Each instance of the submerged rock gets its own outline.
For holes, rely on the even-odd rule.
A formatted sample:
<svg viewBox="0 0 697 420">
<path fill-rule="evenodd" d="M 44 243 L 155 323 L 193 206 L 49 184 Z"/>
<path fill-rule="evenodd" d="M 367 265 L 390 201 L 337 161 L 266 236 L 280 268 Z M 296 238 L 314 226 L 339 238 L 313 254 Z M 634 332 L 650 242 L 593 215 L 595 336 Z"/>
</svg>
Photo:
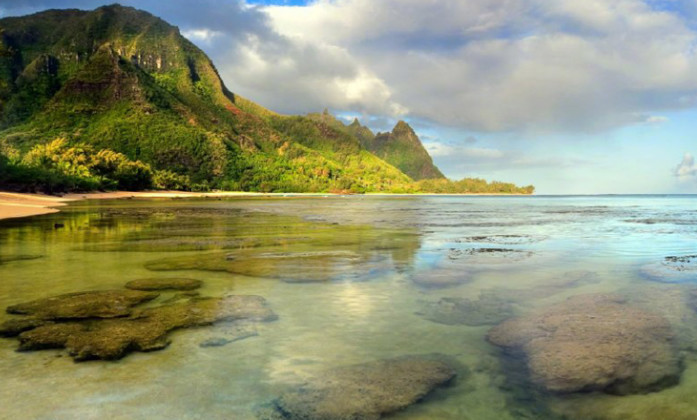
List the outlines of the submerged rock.
<svg viewBox="0 0 697 420">
<path fill-rule="evenodd" d="M 107 290 L 105 291 L 91 291 L 66 294 L 32 301 L 7 307 L 6 312 L 13 314 L 30 315 L 42 319 L 54 319 L 112 318 L 127 316 L 131 313 L 132 307 L 144 302 L 152 300 L 158 297 L 158 293 L 148 293 L 140 291 L 124 290 Z"/>
<path fill-rule="evenodd" d="M 519 245 L 537 243 L 548 238 L 545 236 L 526 235 L 518 234 L 503 234 L 501 235 L 487 235 L 466 237 L 455 241 L 457 243 L 485 243 L 501 245 Z"/>
<path fill-rule="evenodd" d="M 423 356 L 409 356 L 348 366 L 330 370 L 298 388 L 281 395 L 274 403 L 280 418 L 291 420 L 337 420 L 341 419 L 366 420 L 378 419 L 385 415 L 401 410 L 419 401 L 436 388 L 447 383 L 457 375 L 455 369 L 446 362 Z"/>
<path fill-rule="evenodd" d="M 184 292 L 174 294 L 174 295 L 167 299 L 163 301 L 163 303 L 168 304 L 184 300 L 188 300 L 194 297 L 199 297 L 201 293 L 194 291 L 182 291 Z"/>
<path fill-rule="evenodd" d="M 508 300 L 514 302 L 521 302 L 538 299 L 543 299 L 562 292 L 575 288 L 598 283 L 601 281 L 601 277 L 595 272 L 586 270 L 573 270 L 554 277 L 536 282 L 535 285 L 523 288 L 497 288 L 489 289 L 485 292 L 497 295 L 501 299 Z"/>
<path fill-rule="evenodd" d="M 185 278 L 147 278 L 143 279 L 139 279 L 131 281 L 125 284 L 125 288 L 136 290 L 150 291 L 163 290 L 191 290 L 199 288 L 202 286 L 203 282 L 200 280 Z"/>
<path fill-rule="evenodd" d="M 438 268 L 431 270 L 425 270 L 414 273 L 411 278 L 414 283 L 425 288 L 444 288 L 456 286 L 467 283 L 471 281 L 471 274 L 460 269 L 452 269 Z"/>
<path fill-rule="evenodd" d="M 499 323 L 513 316 L 513 306 L 509 301 L 505 300 L 490 292 L 482 292 L 478 299 L 474 300 L 463 298 L 445 297 L 436 302 L 428 302 L 420 315 L 429 320 L 438 323 L 449 325 L 465 324 L 471 326 L 494 325 Z"/>
<path fill-rule="evenodd" d="M 669 322 L 661 316 L 628 304 L 620 296 L 602 295 L 577 295 L 561 303 L 533 314 L 508 320 L 490 330 L 487 338 L 492 343 L 510 350 L 522 352 L 526 358 L 532 382 L 554 392 L 601 391 L 620 394 L 648 392 L 661 389 L 677 383 L 682 369 L 681 362 L 673 342 L 674 336 Z"/>
<path fill-rule="evenodd" d="M 2 264 L 19 261 L 23 261 L 39 259 L 43 257 L 42 255 L 0 255 L 0 265 Z"/>
<path fill-rule="evenodd" d="M 210 347 L 222 347 L 234 341 L 223 337 L 215 337 L 206 340 L 200 343 L 199 342 L 199 346 L 203 348 Z"/>
<path fill-rule="evenodd" d="M 643 266 L 640 271 L 642 275 L 650 280 L 667 283 L 697 282 L 697 255 L 686 255 L 682 256 L 666 256 L 663 261 L 659 263 L 649 264 Z"/>
<path fill-rule="evenodd" d="M 185 302 L 137 310 L 129 318 L 122 318 L 60 323 L 44 325 L 19 334 L 20 351 L 38 350 L 53 348 L 66 348 L 71 356 L 77 361 L 96 359 L 112 360 L 120 358 L 133 351 L 150 351 L 164 348 L 169 344 L 168 333 L 172 330 L 213 324 L 217 322 L 242 320 L 257 321 L 270 321 L 278 318 L 267 306 L 264 298 L 257 296 L 246 296 L 240 295 L 221 298 L 195 298 Z"/>
<path fill-rule="evenodd" d="M 505 248 L 491 247 L 479 247 L 477 248 L 467 248 L 463 249 L 457 248 L 451 248 L 448 253 L 448 259 L 452 261 L 465 261 L 469 264 L 500 264 L 520 262 L 529 258 L 536 254 L 531 251 Z"/>
<path fill-rule="evenodd" d="M 243 323 L 235 323 L 230 327 L 220 332 L 224 335 L 210 338 L 198 344 L 201 347 L 217 347 L 224 346 L 230 343 L 246 339 L 251 337 L 258 336 L 258 331 L 254 325 L 247 325 Z"/>
<path fill-rule="evenodd" d="M 163 259 L 147 263 L 145 268 L 154 271 L 193 270 L 224 272 L 254 277 L 272 278 L 292 283 L 315 282 L 323 282 L 335 280 L 356 280 L 364 278 L 377 270 L 388 268 L 383 260 L 374 260 L 372 256 L 364 255 L 355 252 L 342 250 L 328 250 L 324 251 L 295 252 L 237 253 L 215 253 Z"/>
<path fill-rule="evenodd" d="M 286 238 L 226 237 L 199 238 L 201 237 L 168 237 L 152 239 L 147 238 L 136 240 L 129 240 L 117 243 L 96 244 L 87 246 L 82 249 L 87 251 L 98 252 L 176 252 L 252 248 L 256 247 L 282 245 L 290 241 Z"/>
</svg>

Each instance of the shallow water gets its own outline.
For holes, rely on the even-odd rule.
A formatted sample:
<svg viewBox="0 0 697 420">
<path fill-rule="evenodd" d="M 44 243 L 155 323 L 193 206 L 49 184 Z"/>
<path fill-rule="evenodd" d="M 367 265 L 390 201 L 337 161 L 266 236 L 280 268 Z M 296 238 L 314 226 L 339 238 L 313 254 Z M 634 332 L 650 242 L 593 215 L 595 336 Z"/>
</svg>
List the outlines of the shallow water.
<svg viewBox="0 0 697 420">
<path fill-rule="evenodd" d="M 120 288 L 129 280 L 151 277 L 186 277 L 203 280 L 202 295 L 253 294 L 264 296 L 280 319 L 255 325 L 257 335 L 219 347 L 199 347 L 200 342 L 226 334 L 224 324 L 173 332 L 171 344 L 163 351 L 130 354 L 119 361 L 75 363 L 63 349 L 16 353 L 16 339 L 0 339 L 1 418 L 60 419 L 255 419 L 262 408 L 284 392 L 329 368 L 410 354 L 441 353 L 455 358 L 461 365 L 457 382 L 392 417 L 400 419 L 618 419 L 697 418 L 697 317 L 686 296 L 697 283 L 697 270 L 662 271 L 665 256 L 697 255 L 697 200 L 688 196 L 509 197 L 351 197 L 200 200 L 123 200 L 73 203 L 59 213 L 24 220 L 0 222 L 0 307 L 63 293 Z M 578 294 L 616 292 L 643 308 L 663 315 L 671 324 L 685 365 L 679 384 L 654 393 L 624 396 L 600 393 L 552 394 L 531 386 L 522 365 L 484 339 L 500 313 L 473 317 L 477 322 L 439 318 L 439 299 L 493 296 L 507 309 L 505 316 L 524 315 Z M 157 303 L 174 295 L 163 292 Z M 0 321 L 12 318 L 2 313 Z"/>
</svg>

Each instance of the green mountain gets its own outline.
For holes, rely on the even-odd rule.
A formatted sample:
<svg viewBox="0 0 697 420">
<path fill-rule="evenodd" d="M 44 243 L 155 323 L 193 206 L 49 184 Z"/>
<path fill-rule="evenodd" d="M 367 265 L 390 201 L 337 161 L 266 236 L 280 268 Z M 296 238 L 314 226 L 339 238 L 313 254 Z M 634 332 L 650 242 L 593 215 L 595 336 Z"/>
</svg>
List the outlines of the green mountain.
<svg viewBox="0 0 697 420">
<path fill-rule="evenodd" d="M 356 137 L 363 146 L 367 148 L 372 143 L 375 138 L 375 134 L 366 126 L 362 125 L 356 117 L 352 123 L 347 126 L 347 130 L 355 137 Z"/>
<path fill-rule="evenodd" d="M 357 119 L 348 127 L 354 135 L 359 138 L 361 142 L 366 148 L 377 156 L 396 167 L 415 180 L 430 179 L 440 179 L 445 177 L 433 163 L 432 159 L 423 146 L 420 140 L 412 128 L 405 121 L 399 121 L 391 132 L 373 134 L 368 128 L 361 125 Z"/>
<path fill-rule="evenodd" d="M 4 189 L 56 191 L 104 189 L 216 189 L 272 192 L 476 192 L 472 188 L 497 192 L 501 186 L 480 180 L 459 184 L 443 179 L 425 184 L 413 180 L 425 178 L 443 178 L 411 129 L 401 122 L 392 133 L 375 135 L 356 121 L 348 127 L 327 113 L 300 116 L 281 116 L 227 90 L 211 60 L 175 27 L 149 13 L 113 4 L 91 11 L 71 10 L 50 10 L 27 16 L 0 19 L 0 187 Z M 506 184 L 505 192 L 519 192 L 518 186 Z"/>
<path fill-rule="evenodd" d="M 51 10 L 24 17 L 0 19 L 0 139 L 5 156 L 25 156 L 32 148 L 59 138 L 65 140 L 52 151 L 58 154 L 59 166 L 74 166 L 75 161 L 63 162 L 63 154 L 73 155 L 75 146 L 90 148 L 88 159 L 100 149 L 122 154 L 122 160 L 143 162 L 155 173 L 162 172 L 158 179 L 163 182 L 255 191 L 402 191 L 412 181 L 397 169 L 374 156 L 354 141 L 348 141 L 346 133 L 309 118 L 280 116 L 230 92 L 225 86 L 212 62 L 203 52 L 182 36 L 177 28 L 145 12 L 112 4 L 92 11 Z M 85 170 L 92 176 L 100 178 L 93 167 L 101 162 L 87 162 Z"/>
</svg>

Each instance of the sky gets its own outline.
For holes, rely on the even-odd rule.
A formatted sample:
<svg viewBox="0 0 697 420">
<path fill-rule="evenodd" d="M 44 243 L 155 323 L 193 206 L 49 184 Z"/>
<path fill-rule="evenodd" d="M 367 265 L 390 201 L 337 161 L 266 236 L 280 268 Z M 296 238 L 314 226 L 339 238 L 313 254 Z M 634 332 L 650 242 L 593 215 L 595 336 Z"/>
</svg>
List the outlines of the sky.
<svg viewBox="0 0 697 420">
<path fill-rule="evenodd" d="M 327 109 L 347 120 L 357 117 L 375 131 L 388 131 L 400 118 L 410 123 L 441 170 L 450 178 L 473 177 L 535 185 L 538 194 L 697 193 L 697 1 L 691 0 L 242 0 L 124 0 L 120 3 L 146 10 L 170 22 L 211 57 L 229 89 L 282 114 L 304 114 Z M 25 14 L 49 8 L 93 9 L 105 3 L 91 0 L 0 0 L 0 17 Z"/>
</svg>

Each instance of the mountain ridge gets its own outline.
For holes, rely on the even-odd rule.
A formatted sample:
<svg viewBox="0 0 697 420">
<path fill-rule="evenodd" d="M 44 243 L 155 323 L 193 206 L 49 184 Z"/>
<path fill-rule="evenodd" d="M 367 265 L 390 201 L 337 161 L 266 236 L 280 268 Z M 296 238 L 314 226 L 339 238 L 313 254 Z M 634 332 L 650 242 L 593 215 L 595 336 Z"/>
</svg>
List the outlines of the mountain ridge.
<svg viewBox="0 0 697 420">
<path fill-rule="evenodd" d="M 391 132 L 381 133 L 377 133 L 373 138 L 365 144 L 366 148 L 372 152 L 377 156 L 390 163 L 415 180 L 432 179 L 444 179 L 445 177 L 439 169 L 434 164 L 431 157 L 423 146 L 419 137 L 407 122 L 399 120 Z"/>
<path fill-rule="evenodd" d="M 304 116 L 282 116 L 229 91 L 210 58 L 181 34 L 178 28 L 147 12 L 118 5 L 108 5 L 90 11 L 53 9 L 26 16 L 0 19 L 0 181 L 15 188 L 61 190 L 81 189 L 138 188 L 218 189 L 268 192 L 419 192 L 423 189 L 399 167 L 400 162 L 387 155 L 382 159 L 364 145 L 373 133 L 366 127 L 346 126 L 327 113 Z"/>
</svg>

